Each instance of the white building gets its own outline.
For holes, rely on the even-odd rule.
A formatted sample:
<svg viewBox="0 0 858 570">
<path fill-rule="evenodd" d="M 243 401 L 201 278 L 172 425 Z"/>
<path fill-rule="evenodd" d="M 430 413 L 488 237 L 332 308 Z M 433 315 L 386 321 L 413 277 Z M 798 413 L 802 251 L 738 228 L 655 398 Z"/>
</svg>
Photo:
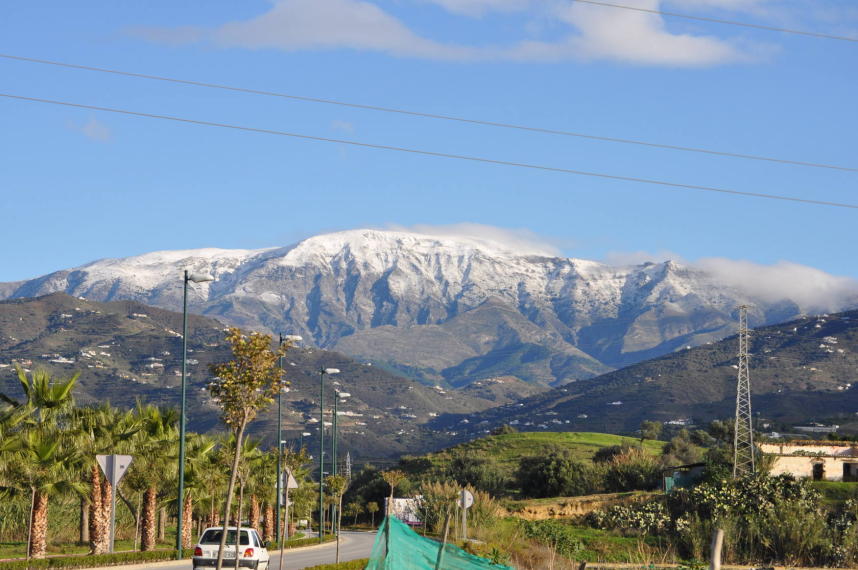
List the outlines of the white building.
<svg viewBox="0 0 858 570">
<path fill-rule="evenodd" d="M 796 477 L 807 477 L 816 480 L 845 481 L 858 481 L 858 443 L 851 442 L 791 441 L 792 442 L 766 443 L 760 444 L 761 452 L 774 457 L 771 470 L 771 475 L 790 474 Z"/>
</svg>

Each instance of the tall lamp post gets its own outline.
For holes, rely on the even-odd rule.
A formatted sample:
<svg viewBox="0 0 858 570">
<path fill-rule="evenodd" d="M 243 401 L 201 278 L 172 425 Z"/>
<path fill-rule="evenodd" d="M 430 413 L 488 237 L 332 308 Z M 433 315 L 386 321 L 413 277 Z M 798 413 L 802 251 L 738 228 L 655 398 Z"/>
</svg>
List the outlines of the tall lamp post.
<svg viewBox="0 0 858 570">
<path fill-rule="evenodd" d="M 320 423 L 319 478 L 319 543 L 323 542 L 324 532 L 324 376 L 327 375 L 339 374 L 340 370 L 335 368 L 320 368 Z"/>
<path fill-rule="evenodd" d="M 344 401 L 352 394 L 345 392 L 336 391 L 334 401 L 334 405 L 332 427 L 332 474 L 337 476 L 338 472 L 338 414 L 338 401 Z M 336 506 L 332 504 L 332 526 L 337 519 L 336 516 Z M 336 529 L 336 534 L 339 535 L 339 526 Z"/>
<path fill-rule="evenodd" d="M 282 394 L 289 389 L 285 387 L 278 392 L 278 410 L 277 433 L 278 451 L 276 477 L 276 494 L 277 492 L 276 509 L 275 535 L 280 541 L 281 532 L 282 473 L 283 450 L 282 433 Z M 279 345 L 282 346 L 286 342 L 292 343 L 301 341 L 302 337 L 298 335 L 285 335 L 279 334 Z M 282 355 L 279 360 L 279 365 L 282 375 L 284 358 Z"/>
<path fill-rule="evenodd" d="M 186 423 L 186 394 L 187 372 L 187 349 L 188 321 L 187 302 L 189 282 L 199 283 L 213 281 L 214 277 L 207 274 L 192 274 L 185 270 L 183 280 L 183 323 L 182 346 L 181 381 L 181 394 L 179 448 L 178 505 L 177 530 L 177 559 L 182 560 L 183 541 L 184 487 Z"/>
</svg>

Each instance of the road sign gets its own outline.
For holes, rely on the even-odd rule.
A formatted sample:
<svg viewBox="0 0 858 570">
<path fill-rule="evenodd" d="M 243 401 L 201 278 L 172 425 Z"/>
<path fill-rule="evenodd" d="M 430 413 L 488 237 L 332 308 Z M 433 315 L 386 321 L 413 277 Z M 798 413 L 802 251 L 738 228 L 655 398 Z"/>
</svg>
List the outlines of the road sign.
<svg viewBox="0 0 858 570">
<path fill-rule="evenodd" d="M 474 502 L 474 498 L 471 492 L 466 490 L 462 490 L 459 494 L 458 502 L 460 507 L 464 509 L 468 509 L 472 506 Z"/>
<path fill-rule="evenodd" d="M 119 482 L 127 470 L 132 460 L 132 456 L 124 455 L 97 455 L 97 460 L 101 468 L 110 484 L 115 487 Z"/>
<path fill-rule="evenodd" d="M 287 472 L 287 481 L 285 487 L 287 489 L 296 489 L 299 487 L 298 483 L 292 474 L 290 470 L 287 469 L 286 474 Z"/>
<path fill-rule="evenodd" d="M 116 498 L 116 490 L 118 484 L 130 465 L 133 458 L 128 455 L 97 455 L 97 460 L 104 474 L 107 481 L 111 486 L 111 515 L 109 545 L 109 552 L 114 553 Z"/>
</svg>

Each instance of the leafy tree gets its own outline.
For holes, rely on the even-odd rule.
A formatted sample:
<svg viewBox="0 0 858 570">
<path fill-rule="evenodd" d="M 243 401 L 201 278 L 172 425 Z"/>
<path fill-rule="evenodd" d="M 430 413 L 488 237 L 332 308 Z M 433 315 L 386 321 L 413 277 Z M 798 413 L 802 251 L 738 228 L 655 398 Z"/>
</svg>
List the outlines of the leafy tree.
<svg viewBox="0 0 858 570">
<path fill-rule="evenodd" d="M 592 461 L 595 463 L 608 463 L 615 457 L 629 452 L 633 448 L 628 444 L 624 444 L 620 445 L 615 445 L 603 447 L 597 450 L 592 457 Z"/>
<path fill-rule="evenodd" d="M 718 444 L 732 443 L 733 437 L 734 424 L 728 420 L 713 420 L 709 425 L 707 430 L 713 439 L 714 438 Z"/>
<path fill-rule="evenodd" d="M 662 464 L 666 466 L 688 464 L 697 462 L 702 459 L 702 450 L 691 442 L 691 436 L 687 430 L 683 429 L 667 443 L 663 446 L 662 457 Z"/>
<path fill-rule="evenodd" d="M 691 432 L 690 437 L 690 441 L 694 444 L 701 447 L 708 447 L 712 446 L 715 442 L 714 438 L 710 435 L 707 431 L 698 429 Z"/>
<path fill-rule="evenodd" d="M 347 479 L 342 475 L 330 475 L 325 478 L 325 486 L 333 499 L 337 508 L 336 535 L 336 563 L 339 564 L 340 552 L 340 530 L 342 514 L 342 498 L 348 484 Z"/>
<path fill-rule="evenodd" d="M 645 420 L 641 423 L 640 430 L 641 437 L 640 440 L 642 446 L 644 439 L 657 440 L 662 432 L 663 426 L 661 422 Z"/>
<path fill-rule="evenodd" d="M 520 460 L 516 478 L 519 487 L 525 496 L 538 497 L 547 497 L 581 495 L 593 492 L 598 488 L 597 473 L 593 467 L 573 459 L 567 450 L 557 447 L 548 450 L 544 455 L 525 457 Z"/>
<path fill-rule="evenodd" d="M 383 471 L 381 474 L 385 482 L 389 485 L 390 489 L 389 501 L 387 507 L 387 515 L 390 516 L 393 512 L 393 501 L 395 489 L 406 479 L 406 474 L 400 470 L 391 470 L 387 471 Z"/>
<path fill-rule="evenodd" d="M 354 516 L 353 525 L 357 525 L 357 519 L 364 511 L 364 507 L 360 503 L 356 502 L 351 502 L 346 505 L 344 512 L 347 516 Z"/>
<path fill-rule="evenodd" d="M 235 440 L 234 455 L 224 504 L 224 521 L 228 522 L 232 504 L 233 494 L 240 467 L 242 444 L 247 426 L 257 415 L 259 411 L 269 406 L 277 395 L 288 383 L 283 378 L 278 362 L 289 346 L 288 342 L 281 344 L 275 351 L 271 350 L 272 336 L 256 333 L 245 336 L 239 328 L 233 327 L 228 330 L 227 340 L 231 346 L 233 359 L 225 363 L 211 365 L 211 371 L 216 377 L 209 385 L 208 389 L 214 400 L 221 409 L 221 419 L 230 429 Z M 222 569 L 227 533 L 223 532 L 217 559 L 217 570 Z"/>
<path fill-rule="evenodd" d="M 375 513 L 380 510 L 378 503 L 374 501 L 368 502 L 366 507 L 371 516 L 371 525 L 374 529 L 374 519 Z"/>
<path fill-rule="evenodd" d="M 452 458 L 445 474 L 446 478 L 452 478 L 463 487 L 469 485 L 477 489 L 496 495 L 502 494 L 508 484 L 506 478 L 494 461 L 488 458 L 465 454 L 458 454 Z"/>
</svg>

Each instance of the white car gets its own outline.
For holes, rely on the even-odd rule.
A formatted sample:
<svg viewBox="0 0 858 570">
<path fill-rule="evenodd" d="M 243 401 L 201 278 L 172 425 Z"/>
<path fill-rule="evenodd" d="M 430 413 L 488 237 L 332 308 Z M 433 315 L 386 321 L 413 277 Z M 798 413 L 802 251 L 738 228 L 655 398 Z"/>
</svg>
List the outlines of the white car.
<svg viewBox="0 0 858 570">
<path fill-rule="evenodd" d="M 256 530 L 251 528 L 241 527 L 238 550 L 239 556 L 239 567 L 260 570 L 268 570 L 270 556 Z M 215 568 L 224 527 L 210 527 L 205 530 L 194 550 L 193 563 L 193 569 Z M 235 568 L 236 548 L 236 527 L 229 527 L 224 555 L 223 569 Z"/>
</svg>

